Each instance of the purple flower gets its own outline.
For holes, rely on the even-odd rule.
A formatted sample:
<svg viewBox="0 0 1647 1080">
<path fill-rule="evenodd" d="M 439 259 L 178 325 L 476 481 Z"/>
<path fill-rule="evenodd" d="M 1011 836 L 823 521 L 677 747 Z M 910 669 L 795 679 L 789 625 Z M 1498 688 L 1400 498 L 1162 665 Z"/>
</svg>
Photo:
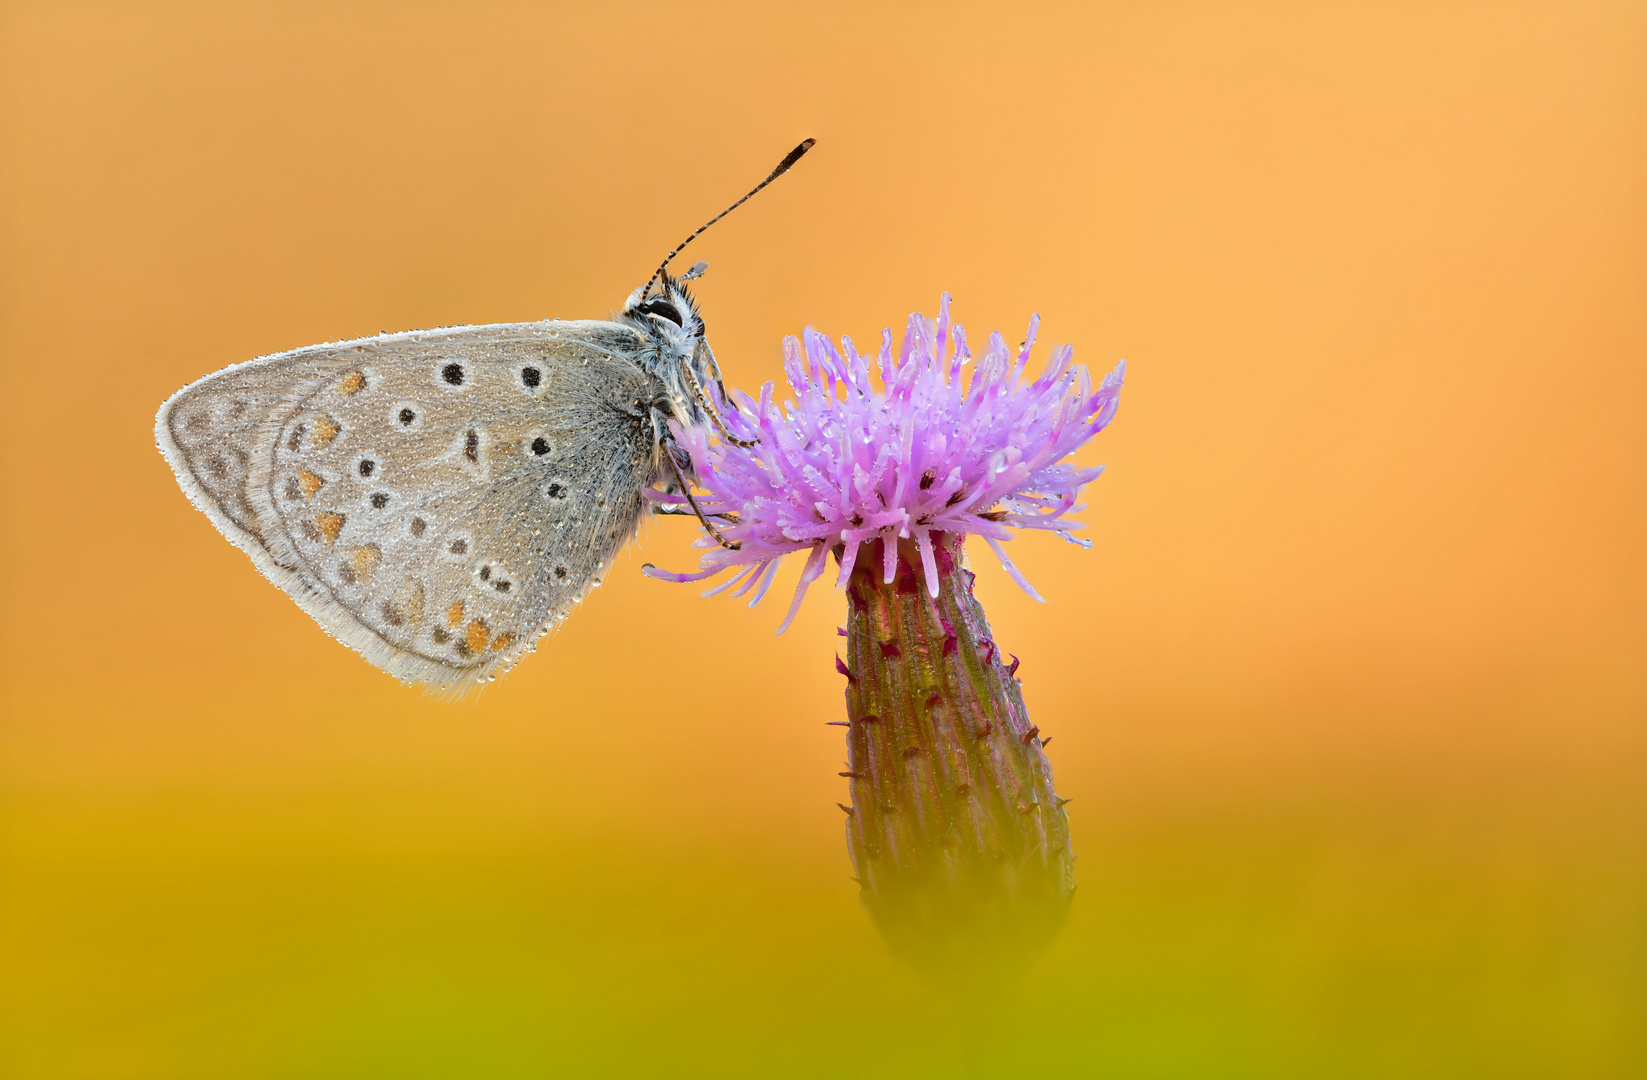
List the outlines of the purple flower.
<svg viewBox="0 0 1647 1080">
<path fill-rule="evenodd" d="M 1070 465 L 1068 457 L 1110 422 L 1115 412 L 1125 368 L 1123 361 L 1095 387 L 1085 366 L 1073 365 L 1073 347 L 1058 347 L 1038 379 L 1024 380 L 1040 317 L 1032 317 L 1026 340 L 1014 354 L 996 332 L 968 381 L 962 376 L 972 357 L 962 325 L 950 323 L 948 294 L 943 295 L 936 321 L 913 313 L 897 354 L 887 328 L 875 366 L 882 389 L 875 390 L 868 362 L 844 336 L 841 350 L 812 328 L 785 340 L 785 369 L 796 400 L 777 405 L 768 382 L 758 402 L 739 391 L 725 421 L 735 437 L 759 442 L 747 448 L 724 442 L 710 444 L 708 427 L 674 431 L 704 491 L 697 503 L 706 515 L 723 515 L 725 546 L 705 534 L 696 544 L 707 549 L 696 573 L 674 574 L 648 566 L 647 574 L 680 583 L 735 572 L 709 592 L 754 593 L 751 606 L 765 596 L 781 559 L 794 552 L 810 552 L 791 606 L 778 632 L 789 626 L 809 585 L 823 573 L 830 550 L 838 551 L 840 585 L 848 581 L 860 552 L 882 558 L 885 583 L 895 579 L 899 539 L 912 540 L 919 552 L 926 589 L 935 598 L 940 590 L 933 535 L 982 535 L 1008 573 L 1032 598 L 1041 599 L 1000 546 L 1017 529 L 1041 529 L 1088 547 L 1069 533 L 1083 526 L 1068 519 L 1081 489 L 1103 470 Z M 652 491 L 648 496 L 664 503 L 685 503 L 684 495 Z"/>
</svg>

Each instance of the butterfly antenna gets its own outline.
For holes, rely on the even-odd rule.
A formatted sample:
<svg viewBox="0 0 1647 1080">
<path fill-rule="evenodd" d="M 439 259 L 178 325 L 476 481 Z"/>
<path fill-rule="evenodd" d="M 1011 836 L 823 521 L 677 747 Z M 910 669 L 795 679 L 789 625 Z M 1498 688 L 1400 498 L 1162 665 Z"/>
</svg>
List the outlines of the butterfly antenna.
<svg viewBox="0 0 1647 1080">
<path fill-rule="evenodd" d="M 663 274 L 670 263 L 692 240 L 789 170 L 815 143 L 814 139 L 808 138 L 790 151 L 769 175 L 746 194 L 698 228 L 669 253 L 649 280 L 641 295 L 646 295 Z"/>
</svg>

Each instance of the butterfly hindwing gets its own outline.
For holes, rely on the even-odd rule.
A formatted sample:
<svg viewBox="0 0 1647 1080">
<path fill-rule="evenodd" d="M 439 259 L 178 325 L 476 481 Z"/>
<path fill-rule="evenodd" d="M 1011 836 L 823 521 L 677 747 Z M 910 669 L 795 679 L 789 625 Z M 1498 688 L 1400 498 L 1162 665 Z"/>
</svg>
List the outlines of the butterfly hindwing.
<svg viewBox="0 0 1647 1080">
<path fill-rule="evenodd" d="M 635 362 L 635 331 L 611 322 L 548 322 L 391 335 L 282 353 L 224 370 L 181 391 L 160 410 L 156 436 L 186 491 L 223 531 L 327 630 L 400 678 L 442 686 L 470 685 L 506 669 L 567 614 L 635 531 L 653 464 L 653 432 L 645 417 L 653 383 Z"/>
</svg>

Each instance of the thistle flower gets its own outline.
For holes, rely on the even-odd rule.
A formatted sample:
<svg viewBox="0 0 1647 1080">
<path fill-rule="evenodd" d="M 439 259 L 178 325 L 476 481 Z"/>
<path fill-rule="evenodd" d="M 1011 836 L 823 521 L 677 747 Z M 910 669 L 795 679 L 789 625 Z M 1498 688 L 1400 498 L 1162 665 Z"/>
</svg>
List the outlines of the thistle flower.
<svg viewBox="0 0 1647 1080">
<path fill-rule="evenodd" d="M 1076 468 L 1066 459 L 1113 419 L 1125 363 L 1094 385 L 1067 345 L 1055 350 L 1039 378 L 1024 381 L 1039 317 L 1016 353 L 997 334 L 963 386 L 971 355 L 963 327 L 951 323 L 946 293 L 935 320 L 912 314 L 898 352 L 887 329 L 875 364 L 881 390 L 849 337 L 835 345 L 812 329 L 785 340 L 785 369 L 796 399 L 777 405 L 769 382 L 758 401 L 740 393 L 726 420 L 732 435 L 753 445 L 710 443 L 707 428 L 676 431 L 701 488 L 697 508 L 727 524 L 696 542 L 704 551 L 697 572 L 677 574 L 646 567 L 647 574 L 682 583 L 732 573 L 704 594 L 766 595 L 781 559 L 802 551 L 808 556 L 780 634 L 834 553 L 848 598 L 847 659 L 835 663 L 847 680 L 849 767 L 848 843 L 867 905 L 892 946 L 925 967 L 950 971 L 1025 962 L 1050 940 L 1067 910 L 1074 880 L 1063 801 L 1055 795 L 1039 729 L 1030 723 L 1015 676 L 1019 662 L 1004 663 L 973 590 L 962 547 L 966 535 L 981 535 L 1019 586 L 1041 599 L 1001 547 L 1017 528 L 1050 531 L 1072 542 L 1079 491 L 1103 470 Z M 658 502 L 684 504 L 686 493 L 652 492 Z"/>
</svg>

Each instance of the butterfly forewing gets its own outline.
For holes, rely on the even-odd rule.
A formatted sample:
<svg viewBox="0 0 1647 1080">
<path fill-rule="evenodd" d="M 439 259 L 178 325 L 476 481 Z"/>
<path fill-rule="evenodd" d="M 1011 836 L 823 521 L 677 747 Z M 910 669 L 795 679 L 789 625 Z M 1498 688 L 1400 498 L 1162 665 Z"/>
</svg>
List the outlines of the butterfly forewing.
<svg viewBox="0 0 1647 1080">
<path fill-rule="evenodd" d="M 441 687 L 474 683 L 506 669 L 569 612 L 635 531 L 654 460 L 654 434 L 647 418 L 653 382 L 633 360 L 637 335 L 624 325 L 600 322 L 550 322 L 392 335 L 277 354 L 218 372 L 181 391 L 160 410 L 156 437 L 188 494 L 261 569 L 333 634 L 392 675 Z"/>
</svg>

